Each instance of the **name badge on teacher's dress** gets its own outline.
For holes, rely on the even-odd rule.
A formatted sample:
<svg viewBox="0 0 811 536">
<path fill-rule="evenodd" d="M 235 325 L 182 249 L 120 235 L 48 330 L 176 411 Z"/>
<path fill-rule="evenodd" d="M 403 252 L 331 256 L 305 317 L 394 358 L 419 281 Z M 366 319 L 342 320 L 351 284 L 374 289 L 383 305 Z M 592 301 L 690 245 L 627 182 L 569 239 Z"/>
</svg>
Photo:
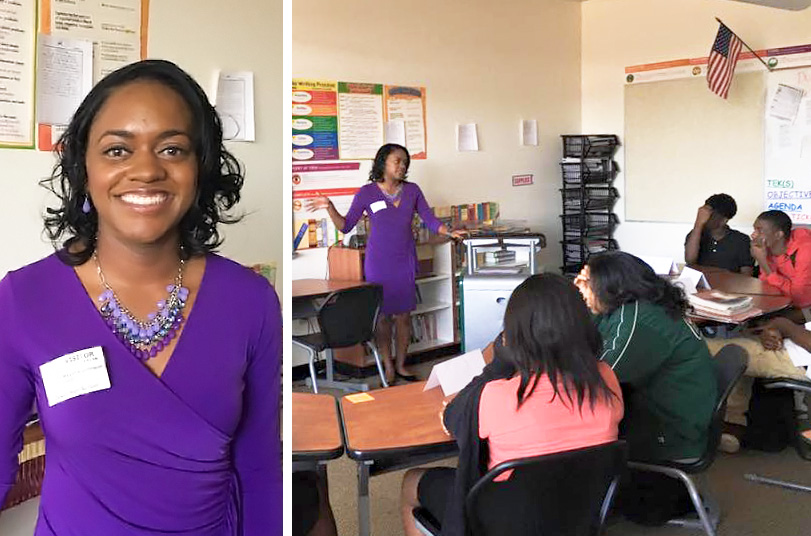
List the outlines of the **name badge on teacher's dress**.
<svg viewBox="0 0 811 536">
<path fill-rule="evenodd" d="M 50 407 L 62 402 L 81 395 L 111 388 L 110 381 L 102 348 L 97 346 L 68 354 L 45 363 L 39 367 L 49 406 Z"/>
<path fill-rule="evenodd" d="M 375 213 L 386 208 L 386 202 L 382 200 L 378 200 L 380 201 L 375 202 L 370 205 L 370 209 L 371 209 L 373 213 Z"/>
</svg>

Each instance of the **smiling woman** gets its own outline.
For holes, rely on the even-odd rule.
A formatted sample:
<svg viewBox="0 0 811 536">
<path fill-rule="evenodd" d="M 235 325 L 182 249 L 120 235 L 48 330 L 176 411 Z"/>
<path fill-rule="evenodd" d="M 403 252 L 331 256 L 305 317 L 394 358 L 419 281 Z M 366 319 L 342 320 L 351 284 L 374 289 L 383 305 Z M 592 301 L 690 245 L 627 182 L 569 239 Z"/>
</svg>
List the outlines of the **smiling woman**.
<svg viewBox="0 0 811 536">
<path fill-rule="evenodd" d="M 36 535 L 97 534 L 236 536 L 281 533 L 281 462 L 278 419 L 281 352 L 281 323 L 278 299 L 267 281 L 251 271 L 213 253 L 222 242 L 217 225 L 240 219 L 229 213 L 239 200 L 243 177 L 240 165 L 223 146 L 221 121 L 198 84 L 174 63 L 149 59 L 112 72 L 91 91 L 77 111 L 59 143 L 57 167 L 45 185 L 59 198 L 59 205 L 46 211 L 45 226 L 58 251 L 41 261 L 10 273 L 0 283 L 0 466 L 0 504 L 13 483 L 22 431 L 35 399 L 47 442 L 47 460 Z"/>
</svg>

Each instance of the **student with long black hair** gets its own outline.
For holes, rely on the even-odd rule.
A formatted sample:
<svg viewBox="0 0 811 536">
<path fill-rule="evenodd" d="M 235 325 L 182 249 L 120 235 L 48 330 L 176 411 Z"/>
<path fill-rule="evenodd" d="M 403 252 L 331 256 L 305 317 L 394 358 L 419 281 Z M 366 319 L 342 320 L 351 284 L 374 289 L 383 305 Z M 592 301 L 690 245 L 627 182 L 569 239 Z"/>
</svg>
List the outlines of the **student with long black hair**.
<svg viewBox="0 0 811 536">
<path fill-rule="evenodd" d="M 468 490 L 488 470 L 505 461 L 586 447 L 616 440 L 623 408 L 618 381 L 607 364 L 598 361 L 602 341 L 576 289 L 571 282 L 558 275 L 544 274 L 530 277 L 515 289 L 505 311 L 503 335 L 496 340 L 494 360 L 446 408 L 442 417 L 447 430 L 458 441 L 460 453 L 457 468 L 411 469 L 404 477 L 401 502 L 402 521 L 407 535 L 419 535 L 410 512 L 419 505 L 427 509 L 442 525 L 442 535 L 463 535 L 465 531 L 463 503 Z M 485 468 L 479 464 L 480 458 L 488 461 Z"/>
<path fill-rule="evenodd" d="M 619 251 L 592 256 L 575 281 L 595 319 L 603 340 L 602 362 L 610 365 L 622 385 L 625 396 L 625 417 L 621 430 L 629 444 L 630 459 L 652 461 L 689 459 L 699 457 L 706 450 L 709 426 L 717 395 L 717 386 L 712 360 L 706 344 L 695 327 L 685 317 L 688 303 L 681 289 L 655 274 L 649 266 L 633 255 Z M 648 506 L 652 505 L 659 489 L 665 508 L 674 505 L 674 510 L 660 514 L 667 519 L 669 513 L 676 514 L 677 506 L 669 495 L 673 488 L 647 483 L 645 494 Z"/>
</svg>

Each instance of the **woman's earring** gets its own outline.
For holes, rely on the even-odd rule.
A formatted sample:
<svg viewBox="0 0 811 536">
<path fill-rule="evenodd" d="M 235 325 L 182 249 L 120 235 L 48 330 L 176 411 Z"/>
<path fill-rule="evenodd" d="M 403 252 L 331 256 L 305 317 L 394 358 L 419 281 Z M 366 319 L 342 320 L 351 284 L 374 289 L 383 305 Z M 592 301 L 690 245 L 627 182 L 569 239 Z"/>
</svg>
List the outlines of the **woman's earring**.
<svg viewBox="0 0 811 536">
<path fill-rule="evenodd" d="M 89 196 L 86 195 L 82 207 L 82 212 L 85 214 L 89 214 L 91 211 L 91 207 L 89 199 Z"/>
</svg>

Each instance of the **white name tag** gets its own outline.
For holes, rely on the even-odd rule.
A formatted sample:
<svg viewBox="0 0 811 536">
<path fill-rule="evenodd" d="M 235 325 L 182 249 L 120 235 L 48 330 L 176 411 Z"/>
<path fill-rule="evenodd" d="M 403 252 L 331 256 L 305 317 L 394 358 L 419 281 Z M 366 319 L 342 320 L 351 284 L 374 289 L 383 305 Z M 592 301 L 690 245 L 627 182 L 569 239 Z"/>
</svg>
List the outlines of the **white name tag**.
<svg viewBox="0 0 811 536">
<path fill-rule="evenodd" d="M 375 213 L 386 208 L 386 202 L 382 200 L 370 204 L 370 208 L 374 214 Z"/>
<path fill-rule="evenodd" d="M 97 346 L 62 356 L 40 366 L 40 372 L 48 401 L 50 407 L 69 399 L 85 394 L 106 389 L 111 387 L 102 348 Z"/>
</svg>

